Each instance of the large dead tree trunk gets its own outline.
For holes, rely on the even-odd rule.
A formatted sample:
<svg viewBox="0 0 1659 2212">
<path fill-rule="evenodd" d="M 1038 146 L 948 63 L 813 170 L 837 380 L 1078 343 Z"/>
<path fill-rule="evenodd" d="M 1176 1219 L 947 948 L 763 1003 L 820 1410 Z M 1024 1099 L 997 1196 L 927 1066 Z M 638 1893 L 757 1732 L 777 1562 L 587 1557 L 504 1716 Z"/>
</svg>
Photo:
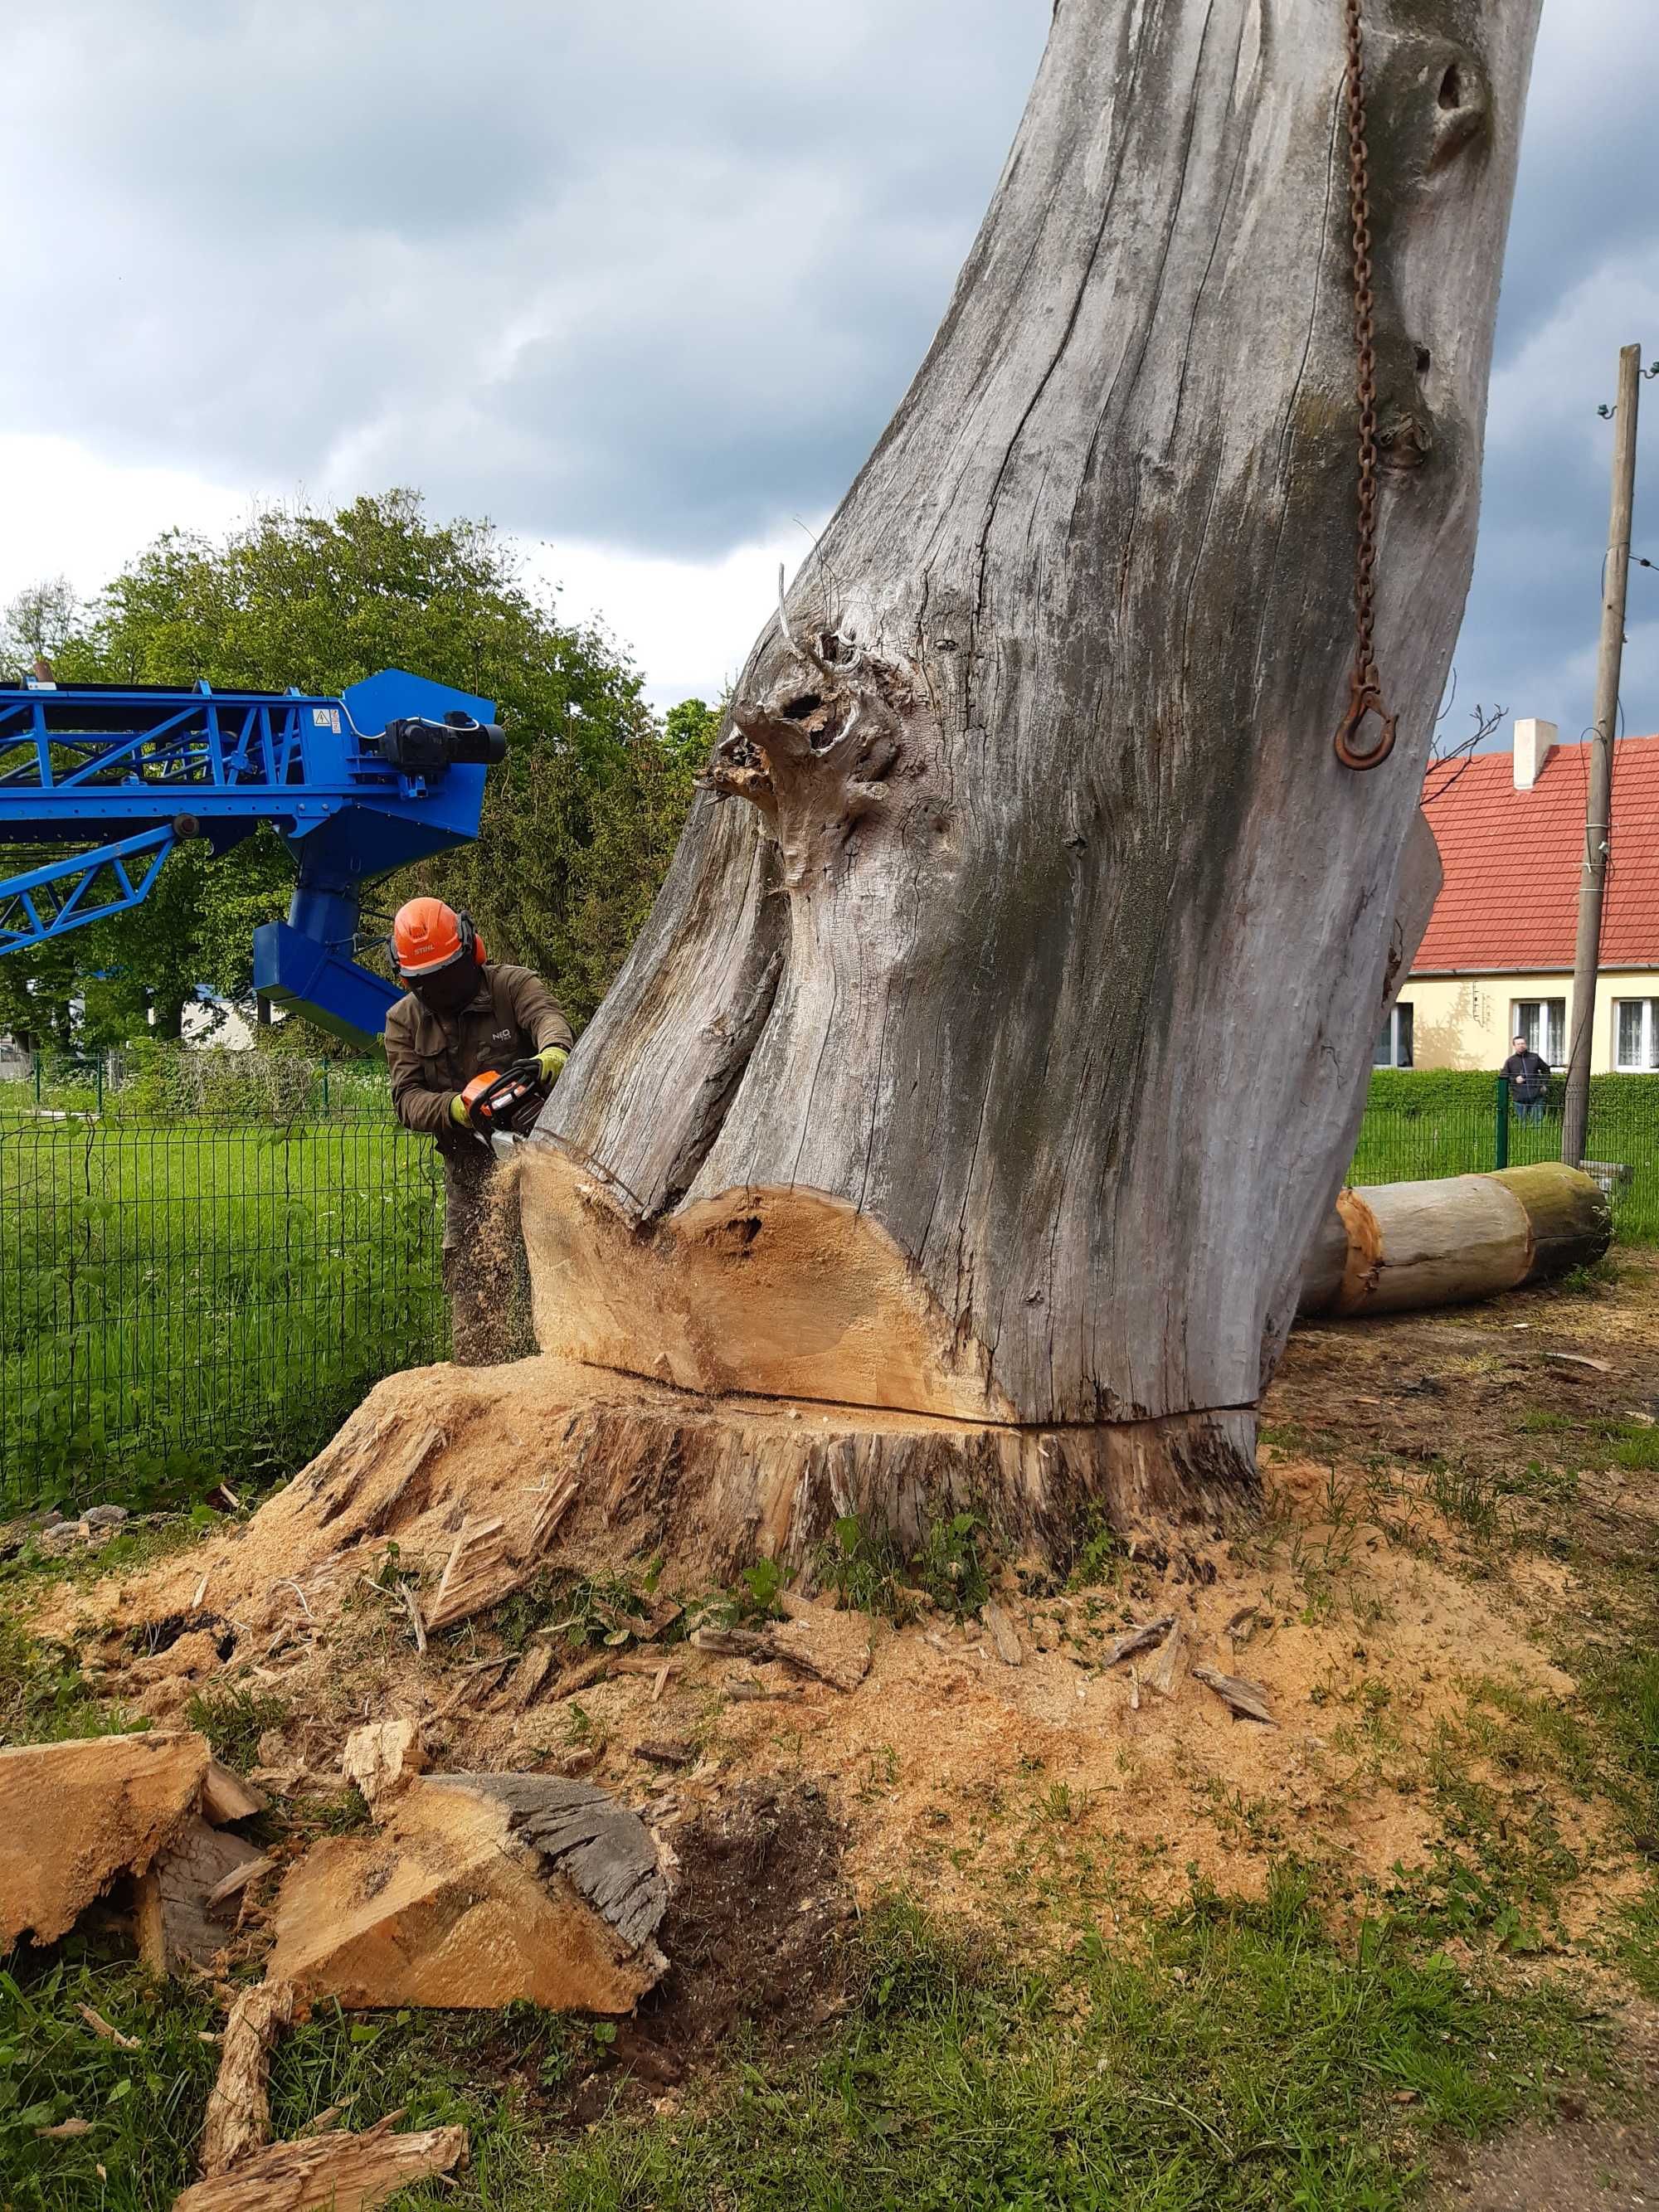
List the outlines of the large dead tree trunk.
<svg viewBox="0 0 1659 2212">
<path fill-rule="evenodd" d="M 1332 1204 L 1357 1131 L 1380 1008 L 1399 976 L 1407 839 L 1472 562 L 1492 322 L 1538 0 L 1367 0 L 1366 54 L 1383 478 L 1377 647 L 1399 748 L 1378 772 L 1352 774 L 1332 755 L 1352 659 L 1357 408 L 1340 0 L 1058 0 L 1047 53 L 996 196 L 934 344 L 897 414 L 755 650 L 654 915 L 550 1103 L 523 1192 L 542 1345 L 583 1362 L 701 1392 L 830 1401 L 868 1436 L 865 1459 L 902 1482 L 927 1423 L 1054 1434 L 1067 1486 L 1121 1514 L 1217 1505 L 1253 1479 L 1255 1407 L 1293 1317 L 1303 1255 Z"/>
</svg>

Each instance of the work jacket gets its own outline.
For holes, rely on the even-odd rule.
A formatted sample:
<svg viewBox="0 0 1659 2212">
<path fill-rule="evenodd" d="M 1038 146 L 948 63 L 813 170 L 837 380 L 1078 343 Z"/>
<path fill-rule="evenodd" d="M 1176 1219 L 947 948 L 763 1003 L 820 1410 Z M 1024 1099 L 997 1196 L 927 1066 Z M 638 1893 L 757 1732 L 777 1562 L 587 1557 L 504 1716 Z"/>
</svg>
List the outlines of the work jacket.
<svg viewBox="0 0 1659 2212">
<path fill-rule="evenodd" d="M 450 1120 L 451 1102 L 476 1075 L 499 1070 L 552 1046 L 571 1047 L 574 1036 L 562 1011 L 539 976 L 522 966 L 488 963 L 481 969 L 477 991 L 459 1015 L 444 1018 L 430 1012 L 410 992 L 387 1014 L 384 1036 L 394 1111 L 405 1127 L 434 1136 L 440 1151 L 452 1162 L 486 1166 L 491 1157 L 472 1133 Z"/>
<path fill-rule="evenodd" d="M 1502 1072 L 1511 1085 L 1513 1097 L 1517 1103 L 1530 1104 L 1545 1098 L 1548 1091 L 1551 1071 L 1548 1063 L 1536 1052 L 1528 1049 L 1517 1054 L 1513 1054 L 1504 1061 Z"/>
</svg>

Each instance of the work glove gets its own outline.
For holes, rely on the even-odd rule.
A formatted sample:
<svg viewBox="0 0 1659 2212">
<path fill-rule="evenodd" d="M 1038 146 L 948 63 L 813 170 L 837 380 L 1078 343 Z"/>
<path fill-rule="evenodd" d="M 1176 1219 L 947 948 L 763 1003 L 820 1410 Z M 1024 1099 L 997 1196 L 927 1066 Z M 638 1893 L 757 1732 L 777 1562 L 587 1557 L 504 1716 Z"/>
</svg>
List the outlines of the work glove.
<svg viewBox="0 0 1659 2212">
<path fill-rule="evenodd" d="M 450 1121 L 463 1128 L 471 1127 L 469 1112 L 461 1095 L 458 1093 L 452 1097 L 448 1110 Z"/>
<path fill-rule="evenodd" d="M 568 1057 L 568 1048 L 556 1045 L 545 1048 L 535 1056 L 535 1061 L 542 1083 L 550 1086 L 556 1080 Z"/>
</svg>

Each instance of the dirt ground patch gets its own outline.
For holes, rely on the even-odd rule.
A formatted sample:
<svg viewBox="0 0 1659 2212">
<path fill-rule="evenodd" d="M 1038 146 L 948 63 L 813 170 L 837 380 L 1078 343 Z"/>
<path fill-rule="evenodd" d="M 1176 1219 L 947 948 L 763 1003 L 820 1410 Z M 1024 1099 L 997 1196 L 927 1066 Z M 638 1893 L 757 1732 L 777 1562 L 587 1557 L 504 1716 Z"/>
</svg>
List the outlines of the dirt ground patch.
<svg viewBox="0 0 1659 2212">
<path fill-rule="evenodd" d="M 1250 1528 L 1190 1531 L 1174 1553 L 1102 1537 L 1066 1588 L 1030 1562 L 991 1563 L 994 1619 L 943 1603 L 870 1624 L 871 1671 L 850 1691 L 684 1637 L 713 1593 L 658 1588 L 640 1560 L 608 1578 L 574 1555 L 514 1598 L 416 1646 L 399 1583 L 430 1589 L 422 1559 L 382 1529 L 323 1558 L 287 1556 L 254 1529 L 222 1534 L 161 1565 L 46 1593 L 33 1626 L 62 1640 L 99 1696 L 159 1722 L 192 1717 L 264 1778 L 298 1837 L 352 1814 L 339 1763 L 346 1735 L 368 1716 L 416 1722 L 434 1768 L 579 1772 L 635 1805 L 681 1861 L 681 1888 L 661 1939 L 673 1971 L 607 2051 L 585 2050 L 554 2088 L 515 2082 L 555 2133 L 630 2100 L 663 2110 L 744 2039 L 781 2055 L 817 2045 L 844 2008 L 849 1924 L 893 1891 L 1034 1953 L 1093 1929 L 1109 1938 L 1206 1885 L 1255 1897 L 1287 1856 L 1316 1866 L 1322 1906 L 1338 1928 L 1384 1906 L 1420 1916 L 1427 1942 L 1607 1960 L 1620 1916 L 1646 1890 L 1650 1844 L 1593 1772 L 1595 1671 L 1654 1644 L 1659 1261 L 1621 1255 L 1614 1279 L 1516 1295 L 1464 1313 L 1320 1325 L 1297 1332 L 1264 1410 L 1263 1514 Z M 1594 2106 L 1493 2144 L 1437 2183 L 1448 2206 L 1656 2203 L 1654 2136 Z M 1179 1625 L 1177 1662 L 1161 1686 L 1156 1650 L 1113 1664 L 1112 1647 L 1129 1627 L 1169 1616 Z M 1273 1724 L 1236 1718 L 1194 1666 L 1259 1684 Z M 262 1942 L 256 1897 L 243 1930 L 250 1963 Z"/>
<path fill-rule="evenodd" d="M 816 2043 L 844 2008 L 845 1952 L 842 1941 L 856 1910 L 842 1874 L 842 1836 L 822 1792 L 810 1785 L 792 1792 L 745 1787 L 678 1830 L 673 1839 L 680 1869 L 678 1891 L 659 1935 L 670 1971 L 619 2034 L 614 2056 L 642 2084 L 672 2086 L 719 2058 L 739 2033 L 750 2031 L 768 2054 L 777 2058 Z"/>
</svg>

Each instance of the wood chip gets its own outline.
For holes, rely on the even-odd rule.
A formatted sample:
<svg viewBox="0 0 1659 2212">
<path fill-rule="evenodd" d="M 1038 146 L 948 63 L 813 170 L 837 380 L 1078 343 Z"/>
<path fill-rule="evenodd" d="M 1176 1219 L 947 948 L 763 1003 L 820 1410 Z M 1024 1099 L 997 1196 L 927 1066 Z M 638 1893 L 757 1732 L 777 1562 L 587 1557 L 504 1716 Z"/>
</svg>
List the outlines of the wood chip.
<svg viewBox="0 0 1659 2212">
<path fill-rule="evenodd" d="M 1267 1702 L 1267 1692 L 1263 1684 L 1228 1675 L 1206 1665 L 1194 1664 L 1190 1670 L 1194 1679 L 1206 1686 L 1225 1702 L 1237 1717 L 1247 1718 L 1270 1726 L 1277 1726 Z"/>
<path fill-rule="evenodd" d="M 556 1662 L 552 1648 L 545 1643 L 531 1644 L 524 1652 L 515 1668 L 504 1685 L 495 1702 L 507 1710 L 523 1710 L 532 1703 L 544 1684 Z"/>
<path fill-rule="evenodd" d="M 1129 1668 L 1129 1704 L 1131 1711 L 1139 1711 L 1140 1708 L 1140 1687 L 1138 1670 L 1132 1662 Z"/>
<path fill-rule="evenodd" d="M 433 1632 L 463 1619 L 493 1599 L 479 1593 L 494 1589 L 504 1562 L 501 1535 L 506 1523 L 501 1517 L 483 1521 L 465 1520 L 453 1547 L 428 1613 L 428 1628 Z"/>
<path fill-rule="evenodd" d="M 125 2034 L 118 2030 L 92 2006 L 83 2002 L 76 2006 L 80 2014 L 100 2038 L 111 2042 L 122 2049 L 135 2050 L 141 2047 L 138 2039 Z"/>
<path fill-rule="evenodd" d="M 650 1702 L 654 1705 L 660 1702 L 672 1673 L 671 1668 L 665 1664 L 659 1668 L 653 1678 Z"/>
<path fill-rule="evenodd" d="M 217 1827 L 253 1818 L 268 1808 L 269 1798 L 238 1773 L 216 1759 L 210 1762 L 203 1783 L 200 1808 L 204 1818 Z"/>
<path fill-rule="evenodd" d="M 1260 1622 L 1257 1607 L 1252 1603 L 1239 1608 L 1225 1624 L 1225 1633 L 1237 1648 L 1249 1643 Z"/>
<path fill-rule="evenodd" d="M 221 2063 L 205 2114 L 200 2163 L 204 2179 L 223 2175 L 266 2143 L 270 2134 L 268 2083 L 270 2053 L 277 2035 L 292 2020 L 295 1994 L 286 1983 L 270 1982 L 240 1990 L 231 2008 L 224 2033 Z"/>
<path fill-rule="evenodd" d="M 71 2117 L 58 2124 L 35 2129 L 34 2133 L 38 2138 L 46 2140 L 68 2140 L 93 2132 L 94 2124 L 83 2118 Z"/>
<path fill-rule="evenodd" d="M 210 1573 L 204 1573 L 196 1585 L 189 1609 L 192 1613 L 201 1610 L 210 1578 Z"/>
<path fill-rule="evenodd" d="M 1024 1656 L 1023 1646 L 1012 1619 L 1003 1607 L 988 1600 L 981 1607 L 980 1617 L 991 1637 L 999 1658 L 1010 1668 L 1023 1664 Z"/>
<path fill-rule="evenodd" d="M 1587 1355 L 1553 1351 L 1542 1352 L 1541 1357 L 1547 1363 L 1601 1375 L 1610 1375 L 1613 1370 L 1612 1363 Z"/>
<path fill-rule="evenodd" d="M 424 1655 L 428 1644 L 427 1632 L 414 1589 L 406 1581 L 398 1584 L 399 1595 L 410 1616 L 418 1654 Z"/>
<path fill-rule="evenodd" d="M 1162 1642 L 1175 1625 L 1175 1616 L 1169 1615 L 1143 1625 L 1133 1626 L 1118 1636 L 1102 1656 L 1098 1663 L 1103 1668 L 1110 1668 Z"/>
<path fill-rule="evenodd" d="M 385 2123 L 361 2136 L 334 2131 L 258 2151 L 229 2174 L 198 2181 L 174 2200 L 173 2212 L 313 2212 L 313 2208 L 329 2208 L 329 2212 L 372 2212 L 392 2196 L 422 2180 L 446 2173 L 465 2159 L 467 2131 L 459 2125 L 399 2135 L 383 2131 Z"/>
<path fill-rule="evenodd" d="M 356 1788 L 371 1808 L 424 1768 L 426 1759 L 418 1724 L 406 1717 L 366 1724 L 348 1735 L 340 1759 L 343 1781 Z"/>
<path fill-rule="evenodd" d="M 229 1871 L 209 1893 L 206 1901 L 210 1910 L 220 1905 L 271 1869 L 275 1863 L 267 1856 L 262 1856 L 246 1862 Z"/>
<path fill-rule="evenodd" d="M 1183 1624 L 1177 1619 L 1174 1623 L 1146 1678 L 1148 1685 L 1159 1695 L 1166 1698 L 1174 1698 L 1188 1657 L 1188 1639 Z"/>
<path fill-rule="evenodd" d="M 693 1747 L 682 1741 L 669 1740 L 640 1742 L 635 1748 L 635 1757 L 653 1765 L 670 1768 L 684 1768 L 695 1764 L 696 1753 Z"/>
<path fill-rule="evenodd" d="M 298 2130 L 299 2137 L 308 2137 L 327 2133 L 356 2100 L 355 2094 L 325 2108 Z"/>
</svg>

